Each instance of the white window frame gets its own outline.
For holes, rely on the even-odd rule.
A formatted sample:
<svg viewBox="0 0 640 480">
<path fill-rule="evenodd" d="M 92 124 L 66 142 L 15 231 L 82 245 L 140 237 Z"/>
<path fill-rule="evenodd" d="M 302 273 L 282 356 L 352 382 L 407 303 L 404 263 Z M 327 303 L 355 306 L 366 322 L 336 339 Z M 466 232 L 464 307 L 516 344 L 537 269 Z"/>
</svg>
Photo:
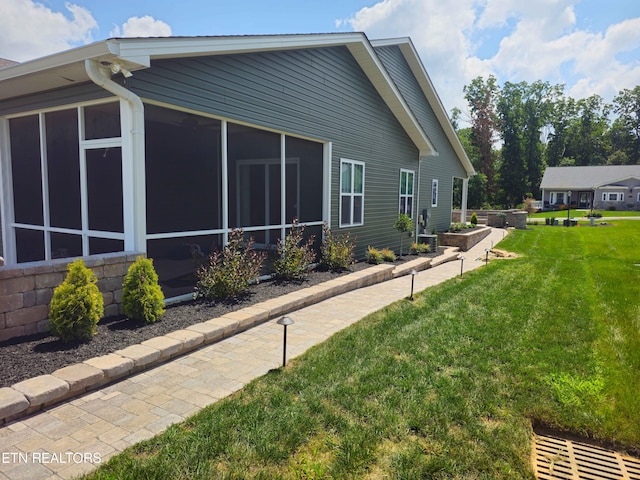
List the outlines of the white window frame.
<svg viewBox="0 0 640 480">
<path fill-rule="evenodd" d="M 624 193 L 618 192 L 603 192 L 603 196 L 602 197 L 603 201 L 608 202 L 623 202 L 624 200 Z"/>
<path fill-rule="evenodd" d="M 341 158 L 340 161 L 340 191 L 339 214 L 339 223 L 340 227 L 360 226 L 364 225 L 364 207 L 365 185 L 365 162 Z M 362 192 L 354 192 L 355 180 L 354 171 L 356 166 L 362 166 Z M 348 192 L 343 192 L 343 166 L 348 165 L 351 172 L 350 184 L 350 188 Z M 348 222 L 344 220 L 342 214 L 342 204 L 345 197 L 350 198 L 350 217 Z M 360 214 L 361 222 L 354 222 L 355 204 L 354 198 L 361 197 Z"/>
<path fill-rule="evenodd" d="M 399 214 L 406 214 L 411 218 L 413 218 L 413 213 L 415 202 L 415 171 L 407 169 L 400 169 L 399 188 Z M 404 194 L 403 191 L 403 186 L 404 188 Z"/>
<path fill-rule="evenodd" d="M 438 188 L 438 179 L 432 179 L 431 203 L 431 207 L 437 207 L 438 203 L 438 193 L 439 195 Z"/>
</svg>

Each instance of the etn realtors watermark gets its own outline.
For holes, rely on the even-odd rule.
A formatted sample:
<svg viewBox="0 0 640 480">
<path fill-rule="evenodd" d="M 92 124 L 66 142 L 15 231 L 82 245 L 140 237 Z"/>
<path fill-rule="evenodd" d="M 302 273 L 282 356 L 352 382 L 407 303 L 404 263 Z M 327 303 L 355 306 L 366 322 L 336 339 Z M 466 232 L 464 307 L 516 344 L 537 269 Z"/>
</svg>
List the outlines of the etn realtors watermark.
<svg viewBox="0 0 640 480">
<path fill-rule="evenodd" d="M 29 463 L 36 464 L 84 464 L 88 463 L 93 464 L 98 464 L 102 462 L 101 453 L 79 452 L 73 452 L 69 451 L 63 452 L 53 452 L 39 451 L 30 453 L 20 452 L 0 452 L 0 464 L 25 464 Z"/>
</svg>

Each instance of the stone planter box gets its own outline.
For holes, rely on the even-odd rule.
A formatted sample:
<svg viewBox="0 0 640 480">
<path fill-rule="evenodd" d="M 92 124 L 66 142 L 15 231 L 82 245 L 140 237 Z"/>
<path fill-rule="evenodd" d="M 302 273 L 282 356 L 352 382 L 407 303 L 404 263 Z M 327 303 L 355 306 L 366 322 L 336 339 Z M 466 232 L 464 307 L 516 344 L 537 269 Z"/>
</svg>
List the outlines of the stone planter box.
<svg viewBox="0 0 640 480">
<path fill-rule="evenodd" d="M 462 251 L 466 251 L 478 243 L 491 233 L 491 228 L 485 227 L 479 227 L 474 229 L 455 233 L 446 232 L 438 234 L 439 241 L 439 245 L 457 247 Z"/>
</svg>

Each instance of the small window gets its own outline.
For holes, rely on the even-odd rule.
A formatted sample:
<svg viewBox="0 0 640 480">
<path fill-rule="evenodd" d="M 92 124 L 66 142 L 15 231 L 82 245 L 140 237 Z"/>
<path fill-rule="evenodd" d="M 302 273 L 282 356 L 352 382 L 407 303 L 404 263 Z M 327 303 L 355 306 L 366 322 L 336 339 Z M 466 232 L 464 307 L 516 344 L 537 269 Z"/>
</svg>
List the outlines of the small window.
<svg viewBox="0 0 640 480">
<path fill-rule="evenodd" d="M 410 218 L 413 218 L 414 190 L 414 176 L 415 172 L 410 170 L 400 169 L 399 204 L 399 214 L 408 214 Z"/>
<path fill-rule="evenodd" d="M 340 226 L 354 226 L 363 224 L 364 216 L 364 181 L 365 167 L 363 162 L 341 159 L 340 183 L 341 187 L 340 198 Z"/>
<path fill-rule="evenodd" d="M 617 192 L 611 193 L 605 193 L 607 192 L 603 193 L 603 201 L 618 202 L 622 202 L 624 199 L 624 194 L 622 193 Z"/>
<path fill-rule="evenodd" d="M 438 199 L 438 180 L 433 178 L 432 183 L 432 191 L 431 195 L 432 197 L 431 206 L 433 207 L 437 207 Z"/>
</svg>

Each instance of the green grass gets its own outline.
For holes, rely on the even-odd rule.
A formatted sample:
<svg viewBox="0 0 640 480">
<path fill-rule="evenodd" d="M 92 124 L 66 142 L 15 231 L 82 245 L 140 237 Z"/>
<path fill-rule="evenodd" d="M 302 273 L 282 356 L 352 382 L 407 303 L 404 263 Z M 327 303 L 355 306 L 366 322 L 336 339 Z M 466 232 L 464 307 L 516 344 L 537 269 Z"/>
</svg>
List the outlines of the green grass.
<svg viewBox="0 0 640 480">
<path fill-rule="evenodd" d="M 416 295 L 415 302 L 401 301 L 365 319 L 290 362 L 288 368 L 273 371 L 238 392 L 151 440 L 136 445 L 101 467 L 91 478 L 174 479 L 223 478 L 282 478 L 303 479 L 365 478 L 504 479 L 533 478 L 529 463 L 532 421 L 629 448 L 640 449 L 640 306 L 640 270 L 636 244 L 640 228 L 640 222 L 620 221 L 611 227 L 583 228 L 534 228 L 510 234 L 499 247 L 522 254 L 517 260 L 500 260 Z"/>
<path fill-rule="evenodd" d="M 640 212 L 636 211 L 619 211 L 595 210 L 602 215 L 602 218 L 621 217 L 640 217 Z M 548 211 L 529 214 L 529 218 L 557 218 L 561 220 L 567 217 L 567 210 L 559 210 L 555 211 Z M 586 217 L 590 210 L 578 209 L 571 209 L 569 213 L 571 217 Z"/>
</svg>

